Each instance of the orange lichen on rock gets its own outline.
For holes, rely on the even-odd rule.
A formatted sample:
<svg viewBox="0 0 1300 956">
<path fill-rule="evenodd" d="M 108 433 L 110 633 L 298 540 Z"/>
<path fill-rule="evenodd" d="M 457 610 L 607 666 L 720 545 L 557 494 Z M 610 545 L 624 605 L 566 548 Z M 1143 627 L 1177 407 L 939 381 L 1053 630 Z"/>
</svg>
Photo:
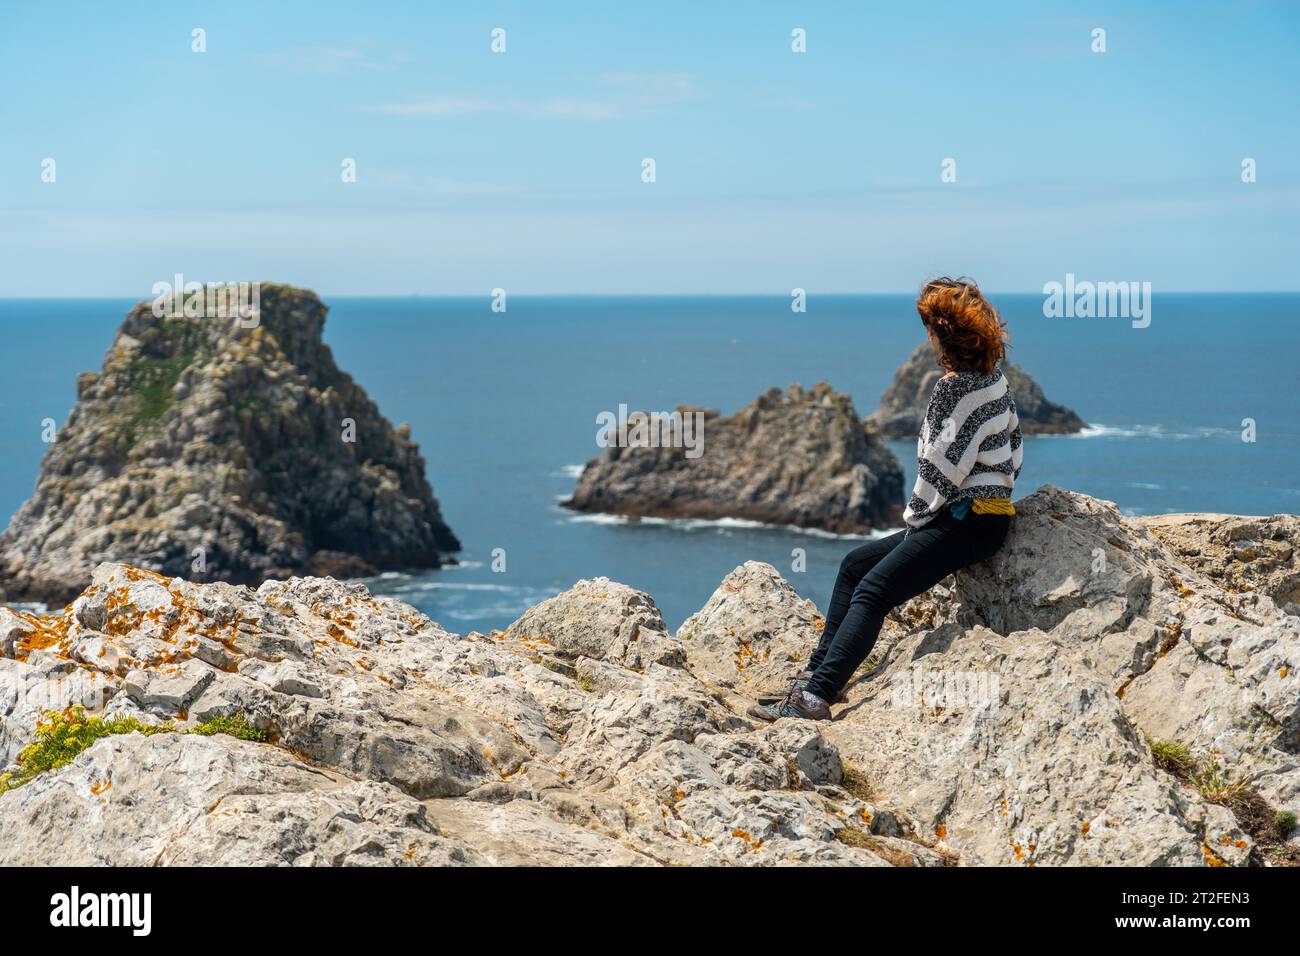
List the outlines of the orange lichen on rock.
<svg viewBox="0 0 1300 956">
<path fill-rule="evenodd" d="M 128 581 L 135 582 L 151 580 L 167 584 L 171 579 L 159 573 L 146 569 L 130 565 L 122 565 L 124 575 Z"/>
<path fill-rule="evenodd" d="M 32 632 L 14 642 L 14 658 L 19 661 L 26 661 L 31 652 L 39 650 L 43 651 L 48 650 L 60 657 L 66 657 L 68 649 L 67 635 L 73 619 L 69 613 L 57 615 L 37 615 L 26 612 L 17 611 L 13 612 L 32 628 Z"/>
</svg>

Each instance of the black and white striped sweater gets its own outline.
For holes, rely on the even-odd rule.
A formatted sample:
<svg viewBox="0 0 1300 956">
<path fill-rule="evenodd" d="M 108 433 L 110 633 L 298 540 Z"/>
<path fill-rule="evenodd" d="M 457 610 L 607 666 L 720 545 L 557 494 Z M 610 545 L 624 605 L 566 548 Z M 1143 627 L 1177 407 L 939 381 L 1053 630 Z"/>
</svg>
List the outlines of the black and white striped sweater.
<svg viewBox="0 0 1300 956">
<path fill-rule="evenodd" d="M 1000 367 L 988 375 L 964 372 L 940 378 L 934 388 L 918 440 L 918 476 L 903 518 L 911 529 L 927 524 L 943 507 L 966 498 L 1009 498 L 1022 465 L 1022 442 L 1017 412 Z"/>
</svg>

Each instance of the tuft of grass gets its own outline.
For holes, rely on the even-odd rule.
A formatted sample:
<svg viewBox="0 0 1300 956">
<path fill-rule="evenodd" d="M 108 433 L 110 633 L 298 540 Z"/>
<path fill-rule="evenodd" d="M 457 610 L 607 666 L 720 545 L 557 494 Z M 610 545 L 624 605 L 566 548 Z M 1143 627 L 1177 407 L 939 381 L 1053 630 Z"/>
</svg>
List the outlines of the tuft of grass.
<svg viewBox="0 0 1300 956">
<path fill-rule="evenodd" d="M 589 676 L 582 674 L 578 674 L 575 679 L 581 689 L 585 692 L 592 693 L 595 688 L 595 683 Z"/>
<path fill-rule="evenodd" d="M 870 803 L 875 801 L 874 789 L 867 777 L 862 771 L 853 766 L 844 765 L 840 786 L 852 796 L 861 801 Z"/>
<path fill-rule="evenodd" d="M 908 854 L 896 846 L 888 843 L 859 828 L 853 827 L 844 827 L 836 831 L 835 836 L 839 842 L 852 847 L 868 850 L 896 867 L 912 867 L 916 865 L 915 860 Z"/>
<path fill-rule="evenodd" d="M 835 831 L 835 837 L 839 842 L 852 847 L 871 850 L 875 842 L 867 832 L 859 828 L 846 826 Z"/>
<path fill-rule="evenodd" d="M 23 785 L 42 773 L 64 767 L 100 739 L 116 735 L 138 733 L 148 736 L 165 733 L 191 733 L 206 736 L 220 733 L 248 741 L 265 742 L 268 734 L 252 725 L 244 714 L 213 718 L 187 731 L 179 731 L 173 721 L 157 725 L 147 724 L 134 717 L 118 716 L 107 718 L 86 715 L 84 707 L 74 706 L 62 711 L 52 711 L 37 722 L 36 739 L 19 753 L 16 771 L 0 775 L 0 794 Z"/>
<path fill-rule="evenodd" d="M 1223 806 L 1231 811 L 1241 829 L 1255 841 L 1250 862 L 1254 865 L 1300 866 L 1300 851 L 1286 843 L 1287 837 L 1296 826 L 1296 815 L 1288 811 L 1278 811 L 1248 785 L 1249 777 L 1233 781 L 1215 759 L 1196 759 L 1184 744 L 1147 738 L 1156 765 L 1197 791 L 1207 802 Z"/>
<path fill-rule="evenodd" d="M 1212 803 L 1224 803 L 1240 793 L 1246 786 L 1246 780 L 1233 780 L 1219 763 L 1211 758 L 1199 760 L 1194 757 L 1187 746 L 1174 741 L 1147 739 L 1157 766 L 1186 782 Z"/>
<path fill-rule="evenodd" d="M 1215 760 L 1205 760 L 1197 766 L 1192 779 L 1199 792 L 1208 800 L 1215 803 L 1224 803 L 1244 790 L 1246 785 L 1245 779 L 1233 781 Z"/>
<path fill-rule="evenodd" d="M 1186 770 L 1195 764 L 1188 746 L 1172 741 L 1148 739 L 1148 742 L 1157 763 L 1163 765 L 1162 768 L 1173 772 Z"/>
<path fill-rule="evenodd" d="M 251 724 L 243 713 L 238 713 L 228 716 L 216 716 L 196 726 L 187 732 L 203 736 L 211 736 L 217 734 L 225 734 L 243 740 L 257 742 L 266 742 L 268 738 L 267 732 Z"/>
</svg>

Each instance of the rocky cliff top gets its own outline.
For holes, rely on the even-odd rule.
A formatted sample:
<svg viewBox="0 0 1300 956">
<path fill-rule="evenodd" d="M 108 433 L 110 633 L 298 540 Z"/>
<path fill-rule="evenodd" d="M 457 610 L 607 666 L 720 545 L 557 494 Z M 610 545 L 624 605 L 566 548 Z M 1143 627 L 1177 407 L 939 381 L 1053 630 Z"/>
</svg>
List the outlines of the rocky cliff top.
<svg viewBox="0 0 1300 956">
<path fill-rule="evenodd" d="M 933 351 L 927 342 L 922 342 L 898 371 L 870 419 L 886 436 L 913 438 L 917 435 L 936 382 L 944 371 L 935 362 Z M 1001 364 L 1012 398 L 1016 405 L 1022 433 L 1076 433 L 1087 426 L 1072 409 L 1047 400 L 1041 387 L 1018 366 L 1008 361 Z"/>
<path fill-rule="evenodd" d="M 690 459 L 681 447 L 612 447 L 588 462 L 566 507 L 582 511 L 677 518 L 735 518 L 843 533 L 858 533 L 902 524 L 902 470 L 897 460 L 880 439 L 863 428 L 850 398 L 823 382 L 807 390 L 795 384 L 783 391 L 774 387 L 731 417 L 721 417 L 716 410 L 705 411 L 703 455 Z"/>
<path fill-rule="evenodd" d="M 65 613 L 43 617 L 0 609 L 0 765 L 18 759 L 0 785 L 0 864 L 457 864 L 1226 865 L 1295 863 L 1300 854 L 1278 827 L 1277 811 L 1299 811 L 1300 621 L 1216 560 L 1194 568 L 1156 532 L 1107 503 L 1047 486 L 1020 500 L 1008 543 L 992 560 L 952 578 L 892 614 L 875 652 L 850 685 L 834 722 L 755 724 L 744 713 L 754 692 L 780 687 L 807 658 L 823 620 L 770 565 L 749 561 L 729 573 L 703 608 L 671 634 L 649 594 L 604 578 L 588 580 L 530 610 L 504 632 L 456 636 L 404 604 L 328 578 L 297 578 L 250 588 L 190 582 L 106 563 Z M 38 718 L 77 703 L 116 724 L 64 766 L 28 775 L 18 753 L 35 739 Z M 1211 541 L 1231 519 L 1207 516 L 1182 526 L 1182 548 L 1200 534 Z"/>
<path fill-rule="evenodd" d="M 397 566 L 437 566 L 460 545 L 444 522 L 425 475 L 425 463 L 405 426 L 395 430 L 357 383 L 338 367 L 321 337 L 327 308 L 312 292 L 286 286 L 262 285 L 260 322 L 252 329 L 230 318 L 157 317 L 147 301 L 131 309 L 106 355 L 102 371 L 79 376 L 77 402 L 42 463 L 34 495 L 15 515 L 0 541 L 0 587 L 10 600 L 31 599 L 62 603 L 85 588 L 97 563 L 118 560 L 189 578 L 254 583 L 310 570 L 351 575 Z"/>
</svg>

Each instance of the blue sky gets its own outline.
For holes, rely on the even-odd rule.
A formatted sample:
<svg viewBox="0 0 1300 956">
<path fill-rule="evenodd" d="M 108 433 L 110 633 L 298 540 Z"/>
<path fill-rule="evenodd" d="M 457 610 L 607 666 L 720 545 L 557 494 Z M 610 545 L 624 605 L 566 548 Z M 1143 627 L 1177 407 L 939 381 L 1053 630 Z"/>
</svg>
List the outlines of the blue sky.
<svg viewBox="0 0 1300 956">
<path fill-rule="evenodd" d="M 1300 5 L 1286 2 L 1020 3 L 657 3 L 4 3 L 0 23 L 0 296 L 140 295 L 177 271 L 202 282 L 253 277 L 314 287 L 324 295 L 542 293 L 908 292 L 933 273 L 970 273 L 993 291 L 1035 291 L 1070 272 L 1087 279 L 1151 281 L 1156 290 L 1300 289 L 1300 125 L 1294 121 L 1300 82 Z M 808 53 L 790 52 L 792 28 L 806 29 Z M 1240 182 L 1242 158 L 1257 160 L 1258 182 Z M 507 53 L 490 52 L 492 28 L 506 29 Z M 1090 51 L 1092 28 L 1106 29 L 1107 52 Z M 190 52 L 193 28 L 206 30 L 207 53 Z M 657 182 L 641 182 L 642 158 L 656 159 Z M 957 182 L 940 182 L 941 162 L 956 159 Z M 357 183 L 341 182 L 343 159 L 356 159 Z M 43 159 L 56 160 L 56 183 L 40 182 Z"/>
</svg>

